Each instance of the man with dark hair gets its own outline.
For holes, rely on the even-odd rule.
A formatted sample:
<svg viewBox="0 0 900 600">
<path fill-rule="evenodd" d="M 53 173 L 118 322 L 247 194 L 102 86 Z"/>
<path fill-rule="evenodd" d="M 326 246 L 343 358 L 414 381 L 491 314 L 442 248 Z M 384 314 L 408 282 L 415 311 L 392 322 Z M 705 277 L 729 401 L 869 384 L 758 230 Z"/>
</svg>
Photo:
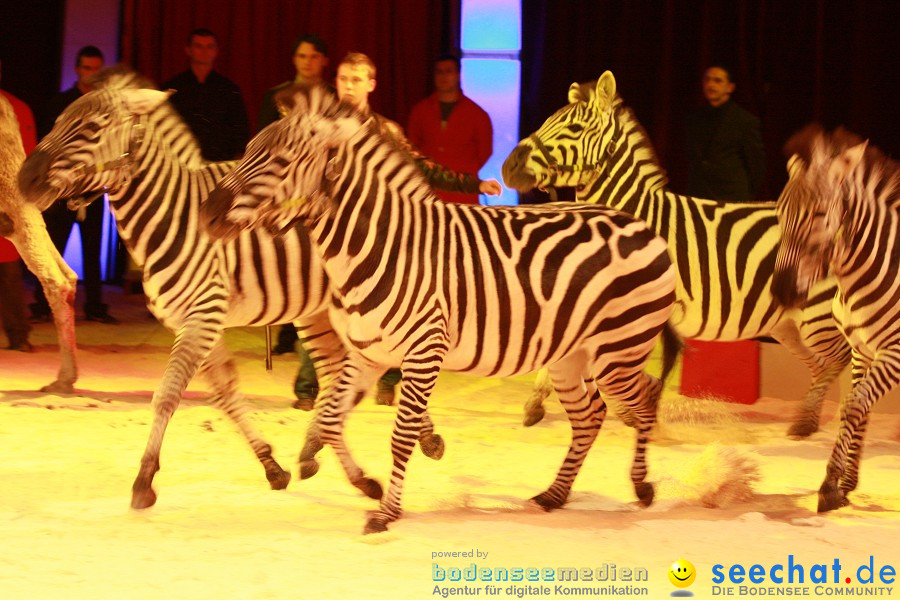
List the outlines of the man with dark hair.
<svg viewBox="0 0 900 600">
<path fill-rule="evenodd" d="M 280 114 L 275 102 L 275 97 L 277 93 L 296 83 L 304 83 L 312 85 L 324 83 L 324 70 L 328 63 L 328 46 L 321 37 L 313 33 L 307 33 L 297 38 L 294 43 L 292 51 L 292 58 L 296 73 L 295 79 L 284 82 L 268 90 L 263 97 L 258 117 L 258 129 L 261 129 L 280 118 Z"/>
<path fill-rule="evenodd" d="M 190 62 L 190 68 L 164 83 L 161 89 L 174 89 L 175 93 L 170 100 L 196 137 L 204 159 L 211 161 L 221 161 L 235 159 L 242 155 L 249 136 L 249 122 L 240 89 L 236 84 L 213 69 L 218 52 L 218 43 L 215 34 L 210 29 L 198 28 L 190 33 L 185 50 Z"/>
<path fill-rule="evenodd" d="M 407 134 L 412 144 L 436 162 L 456 171 L 476 176 L 481 167 L 487 162 L 493 152 L 492 127 L 490 118 L 484 110 L 462 93 L 460 86 L 460 61 L 455 55 L 446 54 L 439 57 L 434 64 L 434 76 L 435 92 L 414 106 L 409 117 Z M 461 193 L 436 190 L 436 194 L 445 201 L 472 204 L 478 204 L 478 193 Z"/>
<path fill-rule="evenodd" d="M 316 33 L 307 33 L 298 37 L 294 42 L 292 52 L 292 59 L 296 72 L 295 78 L 284 82 L 268 90 L 262 100 L 258 116 L 257 126 L 259 131 L 282 116 L 276 104 L 276 95 L 283 90 L 297 83 L 303 83 L 311 85 L 324 84 L 324 70 L 328 63 L 328 47 L 324 40 Z M 279 355 L 295 351 L 298 340 L 293 324 L 283 324 L 279 330 L 276 344 L 272 350 L 272 354 Z M 313 381 L 309 389 L 315 388 L 315 374 L 312 369 L 311 362 L 301 349 L 301 364 L 307 368 L 300 374 L 303 381 Z M 308 396 L 312 392 L 304 394 Z"/>
<path fill-rule="evenodd" d="M 43 213 L 48 232 L 58 252 L 63 254 L 74 223 L 78 223 L 81 237 L 83 277 L 86 295 L 84 310 L 86 320 L 110 324 L 118 323 L 117 319 L 108 313 L 108 306 L 102 302 L 101 249 L 104 202 L 97 201 L 77 211 L 69 210 L 64 199 L 56 202 Z M 44 137 L 52 128 L 56 119 L 68 105 L 93 89 L 92 81 L 105 64 L 102 52 L 96 46 L 84 46 L 76 54 L 75 71 L 78 78 L 73 87 L 54 96 L 50 101 L 39 122 L 39 136 Z M 30 306 L 33 321 L 51 321 L 50 309 L 41 285 L 35 287 L 35 302 Z"/>
<path fill-rule="evenodd" d="M 736 88 L 729 68 L 714 64 L 703 73 L 703 93 L 707 104 L 689 115 L 687 123 L 687 133 L 690 171 L 689 175 L 688 194 L 697 197 L 728 201 L 749 201 L 755 198 L 761 186 L 765 168 L 764 150 L 761 136 L 759 119 L 736 104 L 730 97 Z"/>
</svg>

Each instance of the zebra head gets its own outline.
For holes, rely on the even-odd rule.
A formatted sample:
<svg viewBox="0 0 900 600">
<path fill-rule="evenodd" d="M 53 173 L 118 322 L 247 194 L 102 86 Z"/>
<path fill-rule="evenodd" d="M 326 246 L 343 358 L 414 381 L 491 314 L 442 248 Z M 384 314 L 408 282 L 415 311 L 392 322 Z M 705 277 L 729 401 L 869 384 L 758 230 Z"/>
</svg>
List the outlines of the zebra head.
<svg viewBox="0 0 900 600">
<path fill-rule="evenodd" d="M 615 77 L 607 70 L 596 82 L 584 84 L 572 83 L 569 89 L 569 104 L 548 118 L 540 128 L 517 145 L 504 162 L 502 170 L 503 180 L 508 187 L 525 192 L 537 187 L 541 189 L 549 187 L 584 187 L 603 173 L 622 133 L 614 111 L 622 101 L 617 97 Z"/>
<path fill-rule="evenodd" d="M 364 126 L 361 117 L 351 106 L 338 102 L 334 95 L 322 86 L 298 86 L 292 90 L 289 103 L 282 95 L 278 103 L 287 104 L 288 114 L 265 128 L 249 142 L 243 158 L 234 169 L 220 181 L 201 208 L 201 224 L 213 238 L 232 240 L 241 230 L 262 227 L 276 233 L 283 231 L 298 222 L 314 221 L 324 214 L 331 204 L 327 191 L 334 176 L 338 148 Z"/>
<path fill-rule="evenodd" d="M 129 167 L 143 140 L 144 126 L 141 120 L 143 116 L 153 111 L 168 98 L 168 93 L 138 86 L 142 83 L 134 73 L 110 70 L 98 80 L 94 90 L 77 99 L 61 113 L 51 131 L 27 158 L 19 172 L 19 188 L 25 198 L 43 211 L 59 198 L 70 198 L 70 209 L 89 203 L 106 192 L 116 192 L 129 182 Z"/>
<path fill-rule="evenodd" d="M 837 246 L 841 244 L 847 208 L 842 184 L 861 162 L 865 152 L 866 142 L 836 151 L 820 128 L 814 126 L 797 135 L 806 138 L 812 135 L 809 148 L 804 153 L 807 158 L 795 153 L 788 161 L 789 178 L 776 203 L 776 210 L 782 231 L 781 243 L 778 251 L 772 285 L 772 293 L 778 301 L 789 308 L 803 304 L 812 285 L 827 275 Z M 787 147 L 795 144 L 789 141 Z"/>
</svg>

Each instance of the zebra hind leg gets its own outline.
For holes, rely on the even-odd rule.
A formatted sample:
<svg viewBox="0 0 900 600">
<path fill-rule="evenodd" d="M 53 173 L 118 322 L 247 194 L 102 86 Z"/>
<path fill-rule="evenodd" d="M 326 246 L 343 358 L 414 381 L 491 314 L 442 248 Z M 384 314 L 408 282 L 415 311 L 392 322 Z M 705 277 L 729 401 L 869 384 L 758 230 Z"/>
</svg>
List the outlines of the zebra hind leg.
<svg viewBox="0 0 900 600">
<path fill-rule="evenodd" d="M 581 362 L 570 358 L 551 366 L 550 375 L 561 404 L 568 416 L 572 430 L 572 440 L 566 457 L 555 479 L 548 489 L 532 498 L 529 502 L 547 511 L 562 507 L 567 499 L 575 479 L 591 447 L 599 432 L 606 415 L 606 407 L 592 378 L 581 376 L 580 371 Z"/>
<path fill-rule="evenodd" d="M 549 372 L 546 368 L 542 368 L 537 374 L 531 395 L 524 405 L 524 413 L 523 422 L 524 426 L 529 427 L 541 421 L 545 415 L 545 410 L 543 406 L 544 401 L 548 398 L 553 389 Z"/>
<path fill-rule="evenodd" d="M 211 350 L 200 371 L 215 392 L 209 402 L 224 412 L 238 427 L 250 444 L 258 459 L 264 468 L 267 479 L 272 490 L 281 490 L 287 488 L 291 477 L 290 472 L 283 469 L 272 457 L 272 447 L 263 438 L 247 417 L 248 406 L 238 392 L 237 385 L 237 370 L 221 337 Z"/>
<path fill-rule="evenodd" d="M 639 504 L 645 507 L 651 506 L 655 494 L 653 485 L 646 481 L 647 470 L 646 459 L 646 454 L 651 432 L 656 422 L 658 402 L 662 391 L 662 381 L 641 371 L 633 388 L 638 392 L 630 398 L 621 401 L 631 407 L 630 411 L 637 420 L 635 427 L 637 434 L 635 452 L 631 472 L 631 477 Z"/>
</svg>

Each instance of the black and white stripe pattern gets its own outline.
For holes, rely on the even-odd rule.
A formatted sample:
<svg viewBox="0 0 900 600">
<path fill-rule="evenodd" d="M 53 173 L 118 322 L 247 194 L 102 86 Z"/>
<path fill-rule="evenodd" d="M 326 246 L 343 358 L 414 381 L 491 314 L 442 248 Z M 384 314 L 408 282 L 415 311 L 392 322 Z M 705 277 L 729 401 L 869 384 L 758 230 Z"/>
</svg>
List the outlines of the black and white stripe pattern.
<svg viewBox="0 0 900 600">
<path fill-rule="evenodd" d="M 790 178 L 776 204 L 784 238 L 776 262 L 773 293 L 789 307 L 802 303 L 811 287 L 827 272 L 835 274 L 838 290 L 833 303 L 834 319 L 852 347 L 852 389 L 843 403 L 840 428 L 819 494 L 818 511 L 837 509 L 847 502 L 846 495 L 858 485 L 859 469 L 869 411 L 880 398 L 900 383 L 900 185 L 900 166 L 843 129 L 828 136 L 818 128 L 809 128 L 788 142 L 788 148 L 801 152 L 789 161 Z"/>
<path fill-rule="evenodd" d="M 532 500 L 545 509 L 561 507 L 605 417 L 604 398 L 618 401 L 635 415 L 639 441 L 631 473 L 636 492 L 643 503 L 652 501 L 652 485 L 646 482 L 645 450 L 661 384 L 642 369 L 671 312 L 674 299 L 674 274 L 664 241 L 631 216 L 607 208 L 572 204 L 530 208 L 476 207 L 443 203 L 435 198 L 415 167 L 345 107 L 330 107 L 314 89 L 311 103 L 301 101 L 296 111 L 250 143 L 244 160 L 216 187 L 216 201 L 233 205 L 230 216 L 239 227 L 263 225 L 279 227 L 292 218 L 304 218 L 323 257 L 333 291 L 332 321 L 351 355 L 320 419 L 323 441 L 333 445 L 354 484 L 376 496 L 381 488 L 355 464 L 343 443 L 342 430 L 347 410 L 385 367 L 402 367 L 401 399 L 392 436 L 393 468 L 389 490 L 367 523 L 366 532 L 382 531 L 401 514 L 402 484 L 430 393 L 442 368 L 486 376 L 509 376 L 549 366 L 551 379 L 571 422 L 574 440 L 552 485 Z M 226 226 L 219 227 L 218 234 L 232 234 Z"/>
<path fill-rule="evenodd" d="M 222 339 L 224 328 L 297 321 L 322 378 L 335 376 L 345 353 L 326 316 L 327 280 L 306 233 L 296 229 L 276 238 L 263 231 L 248 232 L 227 245 L 211 239 L 200 228 L 201 201 L 234 163 L 205 163 L 190 132 L 166 100 L 166 93 L 141 88 L 134 75 L 117 73 L 68 107 L 23 167 L 19 181 L 25 195 L 43 208 L 58 198 L 68 198 L 108 189 L 119 232 L 135 261 L 143 267 L 143 285 L 151 312 L 177 335 L 164 376 L 151 401 L 155 415 L 150 436 L 133 489 L 132 506 L 145 509 L 157 500 L 151 483 L 159 465 L 159 455 L 165 429 L 191 379 L 199 369 L 213 389 L 211 402 L 235 421 L 260 460 L 273 489 L 284 489 L 291 476 L 272 459 L 271 449 L 245 416 L 246 406 L 238 393 L 236 370 Z"/>
<path fill-rule="evenodd" d="M 787 310 L 774 301 L 770 287 L 781 234 L 773 203 L 726 203 L 669 193 L 665 173 L 658 163 L 649 138 L 633 114 L 616 94 L 615 79 L 606 71 L 597 82 L 569 87 L 569 104 L 550 117 L 536 133 L 521 141 L 504 163 L 503 174 L 506 185 L 524 191 L 537 187 L 576 187 L 578 200 L 610 206 L 640 217 L 667 240 L 678 273 L 676 288 L 677 303 L 672 322 L 681 337 L 703 340 L 741 340 L 769 336 L 778 340 L 807 366 L 813 379 L 789 434 L 804 438 L 817 430 L 822 403 L 828 387 L 849 361 L 850 349 L 833 322 L 830 306 L 836 289 L 833 278 L 817 283 L 804 307 Z"/>
</svg>

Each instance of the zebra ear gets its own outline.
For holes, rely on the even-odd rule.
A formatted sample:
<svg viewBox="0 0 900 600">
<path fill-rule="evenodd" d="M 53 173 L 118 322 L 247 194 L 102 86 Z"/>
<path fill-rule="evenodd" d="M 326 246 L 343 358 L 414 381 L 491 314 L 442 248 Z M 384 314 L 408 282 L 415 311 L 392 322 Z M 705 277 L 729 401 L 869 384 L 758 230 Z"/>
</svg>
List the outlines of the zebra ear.
<svg viewBox="0 0 900 600">
<path fill-rule="evenodd" d="M 607 110 L 611 105 L 616 95 L 616 83 L 613 74 L 609 71 L 605 71 L 597 81 L 595 92 L 594 102 L 596 107 L 601 110 Z"/>
<path fill-rule="evenodd" d="M 799 154 L 795 154 L 790 157 L 787 163 L 787 170 L 789 175 L 789 179 L 793 179 L 801 175 L 806 168 L 806 164 Z"/>
<path fill-rule="evenodd" d="M 174 90 L 162 91 L 150 89 L 127 89 L 122 91 L 125 107 L 128 111 L 134 115 L 142 115 L 150 113 L 167 100 Z"/>
<path fill-rule="evenodd" d="M 569 86 L 568 97 L 568 103 L 573 104 L 585 100 L 581 92 L 581 86 L 578 82 L 574 82 Z"/>
<path fill-rule="evenodd" d="M 847 176 L 859 165 L 864 156 L 868 141 L 866 141 L 846 149 L 831 162 L 828 171 L 829 179 L 833 182 L 838 184 L 842 183 Z"/>
</svg>

